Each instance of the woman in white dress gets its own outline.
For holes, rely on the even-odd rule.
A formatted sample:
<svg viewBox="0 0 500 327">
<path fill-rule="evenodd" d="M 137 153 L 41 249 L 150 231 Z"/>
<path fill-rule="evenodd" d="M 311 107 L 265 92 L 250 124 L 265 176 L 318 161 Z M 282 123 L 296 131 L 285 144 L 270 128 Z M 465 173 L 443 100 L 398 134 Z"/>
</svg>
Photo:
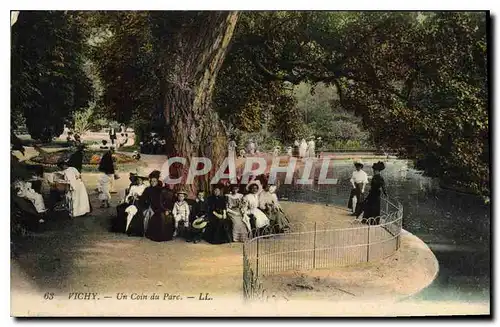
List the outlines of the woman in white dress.
<svg viewBox="0 0 500 327">
<path fill-rule="evenodd" d="M 267 216 L 270 220 L 270 224 L 272 228 L 272 233 L 282 233 L 289 229 L 289 221 L 279 203 L 276 193 L 277 186 L 272 184 L 267 184 L 264 189 L 259 196 L 259 207 Z"/>
<path fill-rule="evenodd" d="M 304 158 L 306 156 L 307 146 L 308 146 L 306 140 L 304 139 L 302 139 L 299 148 L 299 156 L 300 158 Z"/>
<path fill-rule="evenodd" d="M 249 193 L 244 196 L 243 199 L 244 203 L 242 207 L 242 212 L 247 216 L 249 221 L 252 228 L 252 236 L 255 237 L 261 234 L 264 228 L 268 226 L 270 222 L 268 217 L 259 209 L 259 194 L 262 190 L 262 186 L 260 181 L 256 180 L 249 183 L 246 188 Z"/>
<path fill-rule="evenodd" d="M 314 158 L 315 156 L 315 145 L 314 138 L 313 138 L 308 142 L 307 147 L 306 157 L 310 158 Z"/>
<path fill-rule="evenodd" d="M 62 168 L 62 173 L 66 182 L 70 184 L 69 190 L 66 194 L 67 199 L 70 204 L 70 214 L 72 218 L 77 217 L 85 215 L 91 212 L 90 202 L 86 188 L 77 169 L 73 167 L 69 167 L 67 162 L 62 162 L 58 165 Z"/>
<path fill-rule="evenodd" d="M 243 194 L 239 193 L 239 185 L 233 183 L 230 187 L 230 193 L 226 195 L 227 199 L 227 214 L 232 221 L 233 225 L 232 232 L 233 238 L 233 242 L 245 242 L 248 238 L 248 234 L 251 229 L 250 223 L 247 216 L 242 214 L 241 208 L 243 203 Z"/>
</svg>

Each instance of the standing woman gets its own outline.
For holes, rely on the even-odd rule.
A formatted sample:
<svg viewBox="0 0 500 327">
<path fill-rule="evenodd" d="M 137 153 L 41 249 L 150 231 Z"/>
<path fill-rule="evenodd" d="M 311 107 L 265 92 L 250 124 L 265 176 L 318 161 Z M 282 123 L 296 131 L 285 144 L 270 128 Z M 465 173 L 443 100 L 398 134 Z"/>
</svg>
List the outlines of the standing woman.
<svg viewBox="0 0 500 327">
<path fill-rule="evenodd" d="M 79 173 L 81 173 L 83 164 L 84 147 L 86 147 L 82 144 L 79 144 L 76 151 L 70 156 L 69 161 L 68 163 L 70 167 L 73 167 L 77 169 Z"/>
<path fill-rule="evenodd" d="M 235 138 L 231 138 L 228 145 L 228 156 L 236 158 L 236 153 L 237 145 L 234 139 Z"/>
<path fill-rule="evenodd" d="M 308 145 L 305 139 L 302 139 L 299 148 L 299 156 L 300 158 L 304 158 L 306 156 L 307 148 Z"/>
<path fill-rule="evenodd" d="M 354 216 L 358 216 L 362 210 L 362 206 L 365 187 L 368 182 L 368 178 L 367 174 L 363 170 L 363 164 L 360 160 L 354 161 L 355 170 L 352 174 L 350 181 L 352 188 L 349 199 L 348 204 L 348 209 L 352 210 Z"/>
<path fill-rule="evenodd" d="M 213 191 L 213 195 L 209 196 L 207 200 L 208 212 L 208 225 L 205 234 L 206 241 L 212 244 L 220 244 L 232 242 L 232 224 L 231 219 L 227 217 L 227 210 L 226 197 L 222 195 L 222 189 L 220 186 L 216 186 Z"/>
<path fill-rule="evenodd" d="M 365 202 L 363 206 L 363 216 L 362 223 L 368 223 L 371 225 L 380 224 L 381 202 L 381 193 L 383 192 L 386 197 L 387 195 L 384 180 L 380 173 L 385 169 L 385 165 L 383 162 L 379 161 L 372 166 L 373 171 L 374 175 L 371 182 L 371 187 L 369 193 L 366 198 Z"/>
<path fill-rule="evenodd" d="M 108 187 L 111 192 L 112 184 L 112 178 L 113 180 L 115 174 L 115 170 L 114 163 L 112 155 L 113 153 L 113 149 L 109 149 L 109 150 L 105 152 L 100 161 L 99 164 L 98 170 L 109 177 L 109 183 Z"/>
<path fill-rule="evenodd" d="M 69 167 L 68 162 L 64 161 L 59 163 L 59 167 L 63 170 L 62 173 L 66 182 L 68 182 L 69 186 L 69 190 L 66 195 L 70 204 L 70 216 L 74 218 L 85 215 L 91 212 L 90 202 L 86 188 L 77 169 L 73 167 Z"/>
<path fill-rule="evenodd" d="M 144 235 L 150 240 L 158 242 L 169 241 L 173 239 L 174 229 L 174 220 L 170 208 L 170 204 L 167 199 L 166 189 L 162 187 L 160 180 L 160 171 L 154 170 L 149 176 L 150 186 L 145 189 L 140 199 L 140 203 L 141 209 L 145 210 L 144 215 Z"/>
<path fill-rule="evenodd" d="M 233 242 L 244 242 L 248 239 L 248 235 L 251 229 L 250 223 L 248 220 L 244 220 L 244 216 L 241 211 L 243 196 L 243 194 L 239 193 L 239 185 L 235 184 L 230 184 L 230 193 L 226 195 L 227 199 L 227 214 L 231 220 L 233 225 L 232 232 Z"/>
<path fill-rule="evenodd" d="M 311 138 L 307 144 L 307 146 L 306 157 L 310 158 L 314 158 L 315 156 L 315 144 L 314 137 L 311 137 Z"/>
<path fill-rule="evenodd" d="M 110 126 L 109 135 L 110 140 L 112 145 L 114 145 L 117 138 L 116 131 L 114 127 L 112 126 Z"/>
</svg>

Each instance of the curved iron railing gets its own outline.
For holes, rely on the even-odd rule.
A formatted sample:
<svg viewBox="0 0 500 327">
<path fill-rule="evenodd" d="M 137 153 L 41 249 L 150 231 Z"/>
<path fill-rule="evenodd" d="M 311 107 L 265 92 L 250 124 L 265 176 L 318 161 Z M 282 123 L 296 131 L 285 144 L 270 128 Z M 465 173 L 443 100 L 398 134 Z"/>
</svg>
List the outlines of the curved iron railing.
<svg viewBox="0 0 500 327">
<path fill-rule="evenodd" d="M 395 253 L 400 248 L 400 236 L 402 228 L 403 208 L 397 201 L 386 198 L 381 198 L 381 216 L 373 218 L 358 220 L 354 219 L 350 222 L 350 226 L 346 227 L 346 223 L 340 224 L 330 221 L 317 221 L 291 224 L 289 230 L 283 233 L 276 233 L 272 230 L 266 230 L 261 234 L 250 239 L 243 244 L 243 286 L 245 298 L 254 298 L 262 291 L 261 277 L 291 270 L 306 270 L 336 267 L 380 260 Z"/>
</svg>

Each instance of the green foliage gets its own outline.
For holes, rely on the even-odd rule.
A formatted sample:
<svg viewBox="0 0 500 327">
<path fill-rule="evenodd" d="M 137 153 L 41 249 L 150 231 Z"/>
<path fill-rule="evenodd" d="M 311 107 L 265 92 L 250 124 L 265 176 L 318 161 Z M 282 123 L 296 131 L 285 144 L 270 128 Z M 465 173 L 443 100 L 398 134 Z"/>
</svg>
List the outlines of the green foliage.
<svg viewBox="0 0 500 327">
<path fill-rule="evenodd" d="M 450 12 L 423 13 L 413 12 L 384 13 L 378 12 L 276 12 L 248 12 L 243 14 L 235 39 L 234 65 L 245 67 L 245 79 L 235 77 L 228 85 L 236 89 L 241 85 L 253 89 L 252 96 L 266 97 L 263 91 L 269 83 L 287 81 L 294 84 L 303 82 L 332 84 L 336 87 L 339 102 L 345 109 L 359 114 L 377 145 L 390 148 L 409 158 L 416 158 L 427 174 L 469 187 L 476 192 L 489 193 L 489 142 L 488 138 L 486 17 L 484 13 Z M 357 132 L 351 124 L 337 123 L 346 129 L 346 136 Z M 241 99 L 229 107 L 238 110 L 246 101 Z M 316 126 L 320 131 L 326 126 Z"/>
<path fill-rule="evenodd" d="M 312 135 L 316 137 L 321 137 L 322 141 L 318 146 L 325 150 L 333 150 L 338 149 L 343 150 L 347 141 L 353 141 L 352 150 L 361 147 L 361 144 L 368 144 L 369 134 L 361 128 L 362 123 L 361 119 L 355 116 L 353 112 L 348 112 L 339 105 L 336 88 L 320 83 L 312 87 L 306 83 L 301 83 L 295 87 L 295 96 L 297 100 L 297 107 L 303 114 L 303 121 L 308 127 L 308 133 L 305 137 Z"/>
<path fill-rule="evenodd" d="M 151 118 L 152 114 L 160 104 L 159 88 L 160 82 L 158 67 L 159 54 L 154 51 L 148 12 L 131 12 L 116 11 L 111 12 L 92 14 L 88 18 L 88 23 L 93 29 L 91 58 L 95 66 L 95 70 L 102 89 L 100 100 L 105 117 L 126 124 L 132 122 L 132 117 Z"/>
<path fill-rule="evenodd" d="M 11 49 L 12 61 L 12 85 L 11 89 L 12 107 L 12 123 L 18 122 L 21 114 L 25 119 L 25 123 L 32 138 L 48 141 L 62 133 L 64 124 L 71 116 L 73 112 L 85 107 L 92 95 L 91 84 L 83 69 L 83 65 L 85 50 L 85 36 L 77 15 L 73 12 L 55 11 L 21 11 L 17 22 L 12 28 L 12 45 Z"/>
<path fill-rule="evenodd" d="M 89 131 L 92 125 L 92 123 L 91 119 L 94 111 L 92 107 L 90 107 L 85 110 L 86 111 L 82 111 L 75 113 L 74 118 L 74 132 L 80 135 L 82 135 L 88 131 Z"/>
</svg>

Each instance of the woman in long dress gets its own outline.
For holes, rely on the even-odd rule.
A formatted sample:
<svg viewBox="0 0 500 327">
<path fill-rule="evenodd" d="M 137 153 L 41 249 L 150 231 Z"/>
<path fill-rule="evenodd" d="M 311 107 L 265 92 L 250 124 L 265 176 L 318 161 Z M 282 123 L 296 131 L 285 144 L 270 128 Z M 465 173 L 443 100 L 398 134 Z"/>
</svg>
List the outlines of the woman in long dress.
<svg viewBox="0 0 500 327">
<path fill-rule="evenodd" d="M 314 158 L 315 156 L 315 143 L 313 137 L 307 144 L 307 146 L 306 157 L 310 158 Z"/>
<path fill-rule="evenodd" d="M 352 215 L 357 216 L 362 212 L 362 206 L 365 188 L 368 183 L 368 178 L 367 174 L 363 170 L 363 164 L 360 160 L 354 161 L 355 170 L 352 174 L 350 181 L 352 188 L 349 199 L 348 204 L 348 209 L 351 209 L 353 213 Z"/>
<path fill-rule="evenodd" d="M 150 240 L 158 242 L 169 241 L 173 239 L 174 229 L 174 220 L 170 209 L 172 205 L 167 199 L 167 191 L 162 185 L 159 179 L 160 175 L 160 171 L 154 171 L 149 175 L 150 186 L 145 189 L 140 199 L 140 208 L 145 210 L 144 213 L 144 235 Z"/>
<path fill-rule="evenodd" d="M 243 194 L 239 193 L 239 185 L 233 183 L 230 187 L 230 193 L 226 195 L 227 199 L 227 216 L 231 219 L 232 223 L 232 232 L 233 242 L 244 242 L 248 239 L 248 235 L 251 229 L 250 222 L 244 219 L 249 217 L 243 215 L 241 209 L 243 202 Z"/>
<path fill-rule="evenodd" d="M 222 189 L 220 186 L 216 186 L 213 191 L 213 195 L 209 196 L 207 200 L 208 212 L 208 224 L 205 233 L 205 237 L 206 241 L 212 244 L 220 244 L 232 242 L 232 221 L 227 215 L 227 210 L 226 197 L 222 195 Z"/>
<path fill-rule="evenodd" d="M 379 161 L 372 166 L 373 172 L 374 174 L 371 181 L 371 185 L 370 190 L 365 200 L 363 207 L 363 216 L 362 223 L 367 223 L 371 225 L 380 224 L 381 202 L 381 193 L 383 192 L 386 197 L 387 195 L 384 178 L 379 174 L 385 169 L 385 165 L 383 162 Z"/>
<path fill-rule="evenodd" d="M 276 194 L 276 185 L 268 184 L 264 187 L 264 191 L 260 193 L 259 198 L 259 207 L 266 215 L 269 218 L 270 222 L 271 229 L 273 233 L 282 233 L 289 229 L 289 221 L 284 212 L 279 204 L 278 198 Z"/>
<path fill-rule="evenodd" d="M 74 218 L 85 215 L 91 212 L 91 208 L 89 199 L 87 191 L 80 174 L 77 169 L 73 167 L 69 167 L 67 161 L 61 162 L 59 166 L 63 169 L 62 173 L 65 181 L 69 183 L 69 190 L 66 194 L 67 199 L 70 204 L 70 216 Z"/>
<path fill-rule="evenodd" d="M 307 147 L 307 143 L 305 139 L 302 139 L 299 148 L 299 156 L 300 158 L 304 158 L 306 155 Z"/>
<path fill-rule="evenodd" d="M 243 203 L 243 214 L 248 216 L 250 223 L 252 231 L 252 238 L 262 234 L 265 227 L 269 226 L 269 219 L 259 208 L 259 194 L 262 190 L 262 185 L 260 181 L 254 180 L 247 185 L 247 191 L 250 192 L 243 197 L 244 205 Z"/>
</svg>

